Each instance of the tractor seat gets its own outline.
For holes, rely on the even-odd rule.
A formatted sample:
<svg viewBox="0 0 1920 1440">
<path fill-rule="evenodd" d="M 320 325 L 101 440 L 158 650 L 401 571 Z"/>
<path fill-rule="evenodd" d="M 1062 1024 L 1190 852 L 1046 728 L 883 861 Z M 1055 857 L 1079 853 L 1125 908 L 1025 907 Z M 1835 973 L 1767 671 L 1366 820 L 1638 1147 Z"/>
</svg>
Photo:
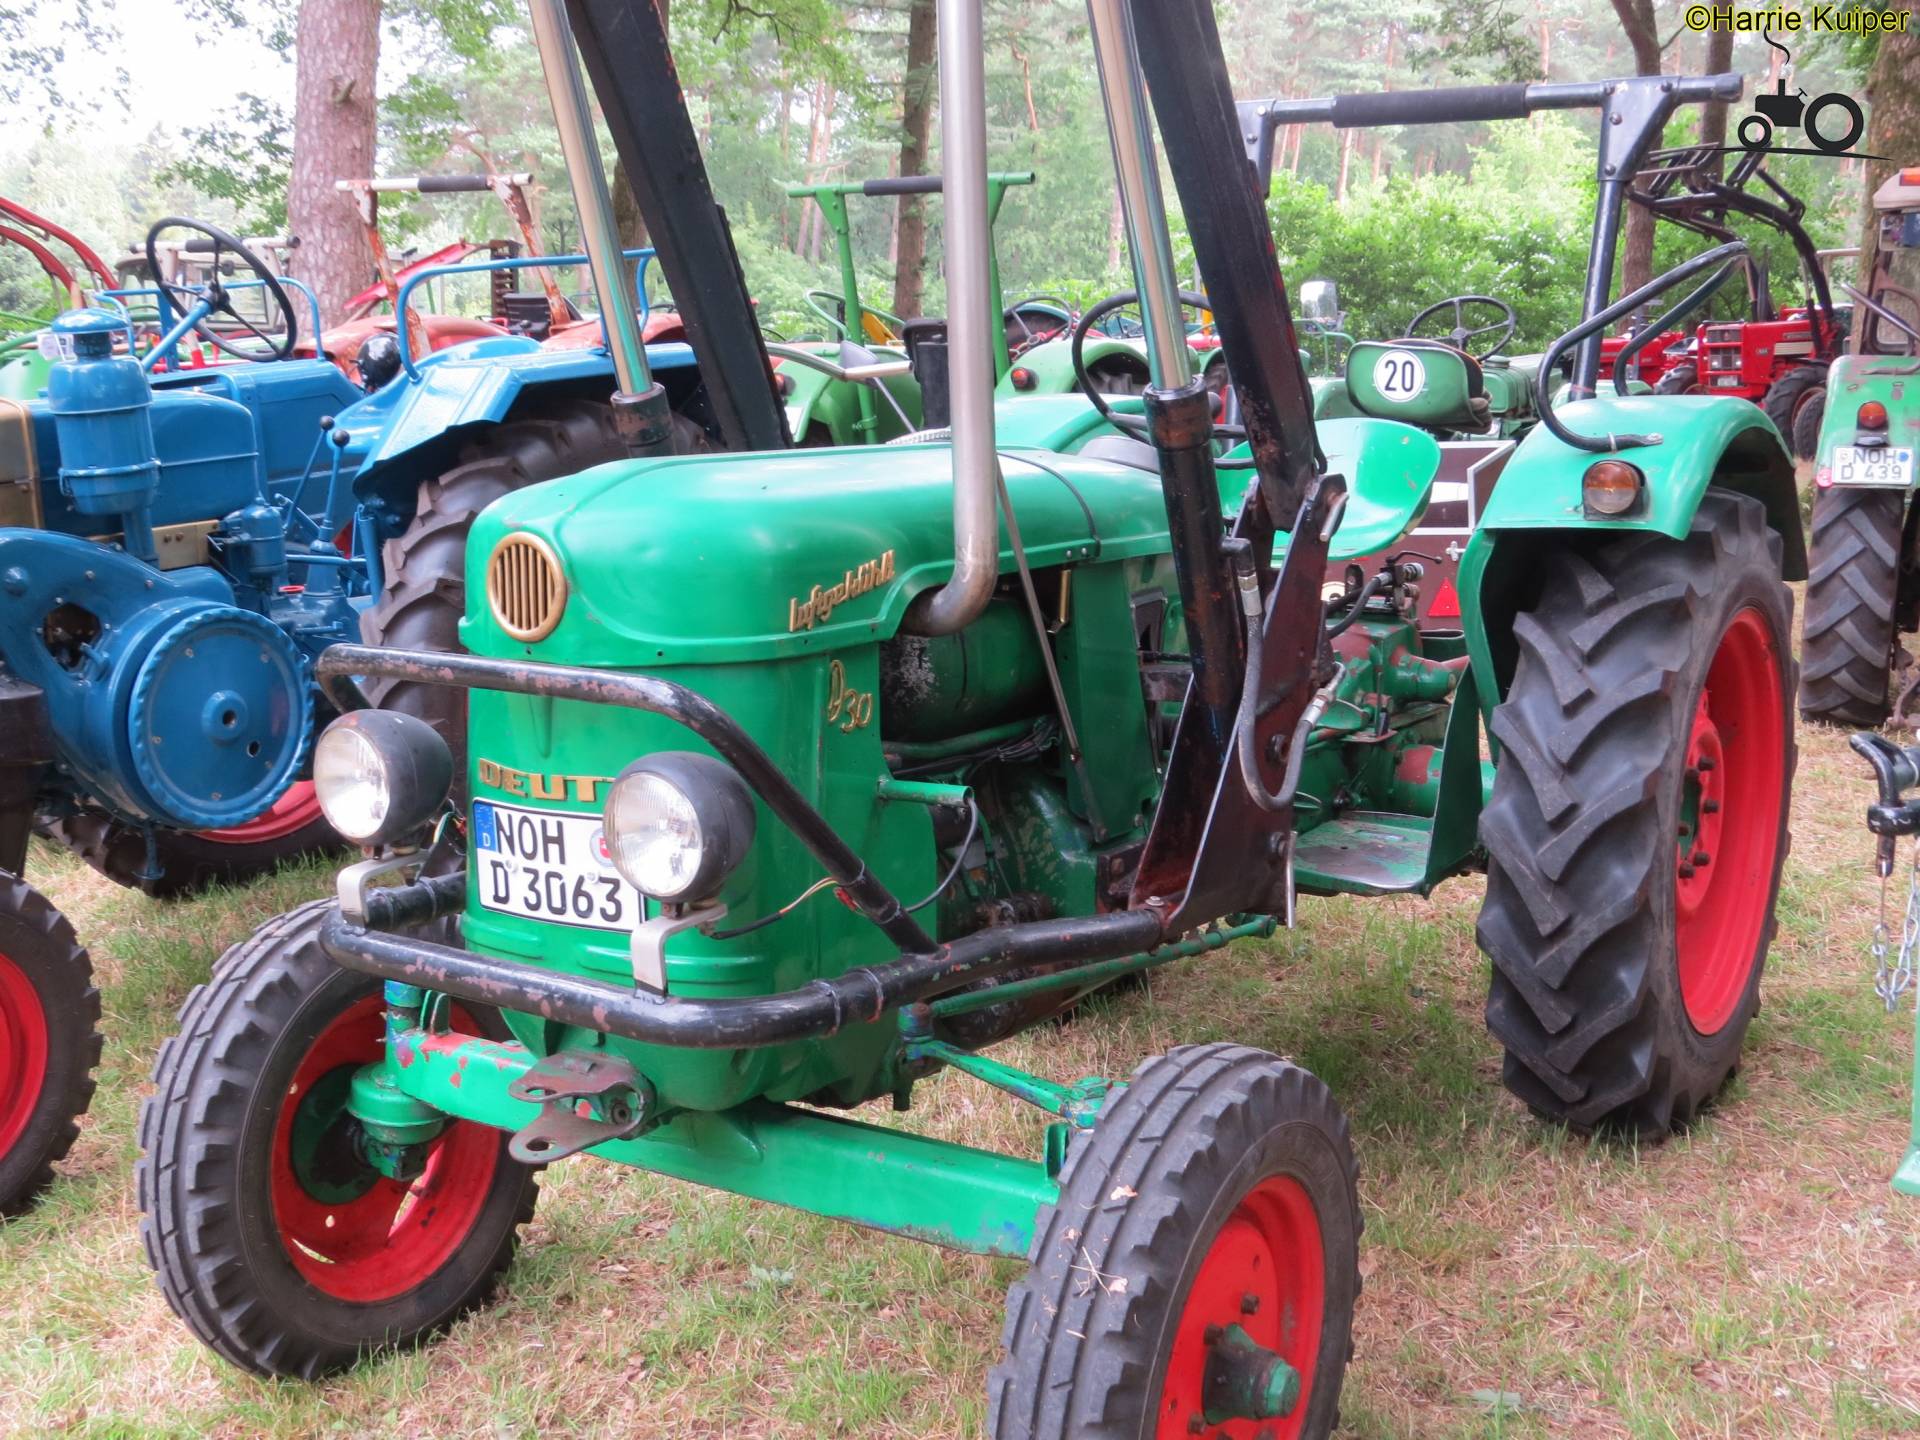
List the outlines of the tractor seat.
<svg viewBox="0 0 1920 1440">
<path fill-rule="evenodd" d="M 1318 420 L 1316 429 L 1329 471 L 1345 477 L 1349 496 L 1329 548 L 1329 559 L 1343 562 L 1387 549 L 1418 524 L 1425 513 L 1441 458 L 1440 445 L 1433 436 L 1413 426 L 1365 417 Z M 1077 454 L 1156 473 L 1159 461 L 1151 444 L 1118 434 L 1097 436 L 1081 446 Z M 1251 475 L 1244 469 L 1220 470 L 1224 506 L 1231 516 Z M 1276 536 L 1275 558 L 1284 553 L 1287 536 Z M 1231 452 L 1234 458 L 1245 458 L 1249 449 L 1243 444 Z"/>
<path fill-rule="evenodd" d="M 1485 430 L 1491 422 L 1492 408 L 1487 393 L 1484 371 L 1479 361 L 1443 341 L 1423 338 L 1356 342 L 1349 353 L 1345 380 L 1349 397 L 1360 414 L 1446 431 Z"/>
</svg>

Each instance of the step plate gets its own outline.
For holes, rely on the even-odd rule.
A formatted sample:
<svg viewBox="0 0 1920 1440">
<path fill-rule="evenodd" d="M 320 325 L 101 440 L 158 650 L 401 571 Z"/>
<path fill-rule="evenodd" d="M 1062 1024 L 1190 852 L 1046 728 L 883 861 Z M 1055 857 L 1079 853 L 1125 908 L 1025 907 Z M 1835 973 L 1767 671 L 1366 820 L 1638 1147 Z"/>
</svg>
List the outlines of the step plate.
<svg viewBox="0 0 1920 1440">
<path fill-rule="evenodd" d="M 1295 854 L 1296 884 L 1300 890 L 1324 893 L 1382 894 L 1414 892 L 1424 887 L 1431 844 L 1431 820 L 1423 817 L 1375 812 L 1355 811 L 1316 826 L 1299 837 Z"/>
</svg>

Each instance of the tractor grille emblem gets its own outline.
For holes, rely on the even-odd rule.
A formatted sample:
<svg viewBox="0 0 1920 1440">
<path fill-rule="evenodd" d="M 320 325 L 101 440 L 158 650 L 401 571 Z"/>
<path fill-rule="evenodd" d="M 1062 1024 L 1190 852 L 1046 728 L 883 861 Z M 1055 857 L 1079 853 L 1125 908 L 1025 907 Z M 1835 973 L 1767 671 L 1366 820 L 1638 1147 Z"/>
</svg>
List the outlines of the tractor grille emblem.
<svg viewBox="0 0 1920 1440">
<path fill-rule="evenodd" d="M 548 636 L 558 624 L 568 597 L 568 586 L 557 555 L 545 540 L 523 531 L 508 535 L 494 549 L 487 565 L 487 599 L 494 618 L 511 637 L 524 642 L 536 642 Z"/>
</svg>

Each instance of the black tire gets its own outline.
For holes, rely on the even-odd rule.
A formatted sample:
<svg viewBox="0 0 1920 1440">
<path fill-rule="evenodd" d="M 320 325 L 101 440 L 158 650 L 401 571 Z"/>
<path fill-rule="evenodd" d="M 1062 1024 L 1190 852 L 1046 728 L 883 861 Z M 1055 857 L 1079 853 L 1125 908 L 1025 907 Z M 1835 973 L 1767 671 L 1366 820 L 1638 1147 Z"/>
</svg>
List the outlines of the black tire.
<svg viewBox="0 0 1920 1440">
<path fill-rule="evenodd" d="M 1312 1205 L 1319 1229 L 1321 1326 L 1293 1434 L 1323 1438 L 1336 1424 L 1341 1379 L 1351 1352 L 1351 1321 L 1359 1290 L 1357 1177 L 1346 1122 L 1324 1084 L 1303 1069 L 1260 1050 L 1218 1044 L 1178 1048 L 1145 1062 L 1107 1105 L 1092 1135 L 1077 1137 L 1060 1177 L 1061 1199 L 1039 1213 L 1028 1273 L 1009 1288 L 1003 1358 L 990 1374 L 990 1431 L 996 1440 L 1151 1440 L 1180 1400 L 1181 1380 L 1169 1386 L 1175 1337 L 1213 1317 L 1186 1313 L 1208 1254 L 1245 1199 L 1267 1184 L 1292 1182 Z M 1300 1318 L 1289 1303 L 1279 1302 L 1221 1318 L 1284 1330 Z M 1260 1281 L 1248 1269 L 1245 1292 L 1257 1298 Z"/>
<path fill-rule="evenodd" d="M 1801 405 L 1794 418 L 1792 433 L 1789 437 L 1793 454 L 1801 460 L 1818 460 L 1819 438 L 1823 426 L 1826 398 L 1824 385 L 1819 394 Z"/>
<path fill-rule="evenodd" d="M 1506 1049 L 1505 1084 L 1540 1116 L 1580 1129 L 1626 1129 L 1655 1138 L 1688 1123 L 1734 1072 L 1757 997 L 1784 860 L 1793 767 L 1791 597 L 1780 577 L 1780 544 L 1758 500 L 1710 489 L 1684 542 L 1646 533 L 1594 538 L 1563 547 L 1542 565 L 1540 597 L 1512 622 L 1520 654 L 1512 683 L 1490 726 L 1502 750 L 1480 831 L 1490 862 L 1477 939 L 1494 964 L 1486 1020 Z M 1703 889 L 1727 920 L 1719 927 L 1701 921 Z M 1710 729 L 1717 761 L 1694 762 Z M 1721 657 L 1739 652 L 1746 690 Z"/>
<path fill-rule="evenodd" d="M 51 1182 L 54 1164 L 68 1154 L 96 1087 L 93 1072 L 102 1052 L 100 996 L 93 984 L 90 959 L 62 914 L 33 887 L 8 873 L 0 871 L 0 1217 L 20 1211 Z"/>
<path fill-rule="evenodd" d="M 142 1105 L 136 1182 L 145 1252 L 169 1304 L 201 1339 L 224 1358 L 259 1375 L 315 1378 L 377 1350 L 415 1345 L 489 1297 L 514 1253 L 517 1227 L 531 1218 L 537 1193 L 534 1174 L 507 1156 L 508 1134 L 451 1121 L 441 1140 L 491 1158 L 482 1181 L 418 1201 L 434 1207 L 431 1225 L 468 1195 L 473 1208 L 438 1267 L 397 1293 L 359 1302 L 322 1287 L 298 1265 L 314 1266 L 330 1257 L 297 1259 L 277 1220 L 276 1128 L 301 1064 L 322 1037 L 332 1037 L 371 1001 L 366 1042 L 377 1046 L 380 982 L 334 966 L 318 946 L 318 928 L 331 902 L 316 901 L 272 920 L 221 958 L 209 983 L 195 988 L 182 1007 L 179 1032 L 163 1044 L 154 1068 L 155 1093 Z M 359 1155 L 337 1114 L 324 1131 L 335 1155 Z M 497 1015 L 480 1010 L 471 1017 L 492 1035 L 506 1034 Z M 409 1256 L 379 1254 L 383 1275 L 402 1273 Z M 357 1173 L 343 1180 L 337 1157 L 326 1178 L 337 1186 L 366 1181 Z M 347 1210 L 357 1200 L 315 1200 L 303 1190 L 303 1202 Z M 322 1089 L 318 1082 L 302 1087 L 309 1103 Z M 415 1227 L 406 1227 L 404 1244 L 418 1244 Z"/>
<path fill-rule="evenodd" d="M 1809 551 L 1809 576 L 1802 644 L 1803 670 L 1799 700 L 1800 714 L 1805 720 L 1852 728 L 1876 728 L 1887 718 L 1893 652 L 1897 640 L 1894 614 L 1907 494 L 1901 489 L 1833 487 L 1815 490 Z"/>
<path fill-rule="evenodd" d="M 1824 410 L 1826 379 L 1826 366 L 1810 364 L 1797 366 L 1776 378 L 1762 398 L 1762 409 L 1773 422 L 1797 459 L 1811 459 L 1818 432 L 1818 417 Z M 1816 418 L 1805 450 L 1801 446 L 1803 416 L 1810 406 Z"/>
<path fill-rule="evenodd" d="M 215 885 L 246 883 L 296 860 L 339 850 L 344 843 L 322 817 L 278 837 L 241 844 L 216 841 L 198 833 L 159 829 L 154 835 L 154 855 L 160 874 L 149 879 L 146 833 L 97 810 L 85 810 L 40 824 L 41 834 L 73 851 L 93 869 L 122 886 L 142 891 L 154 899 L 171 900 L 192 897 Z"/>
<path fill-rule="evenodd" d="M 457 630 L 465 609 L 465 550 L 473 520 L 485 507 L 505 495 L 529 485 L 565 476 L 627 455 L 607 404 L 575 399 L 484 430 L 462 447 L 456 466 L 421 483 L 413 519 L 403 533 L 383 547 L 384 593 L 361 617 L 362 639 L 368 645 L 464 654 Z M 465 789 L 465 693 L 455 688 L 382 679 L 369 682 L 368 697 L 377 705 L 419 716 L 439 729 L 453 750 L 456 789 Z M 674 416 L 675 451 L 688 454 L 706 448 L 705 434 L 686 416 Z"/>
<path fill-rule="evenodd" d="M 1674 366 L 1663 374 L 1652 386 L 1653 394 L 1670 395 L 1694 393 L 1698 387 L 1698 365 L 1692 361 L 1685 361 Z"/>
</svg>

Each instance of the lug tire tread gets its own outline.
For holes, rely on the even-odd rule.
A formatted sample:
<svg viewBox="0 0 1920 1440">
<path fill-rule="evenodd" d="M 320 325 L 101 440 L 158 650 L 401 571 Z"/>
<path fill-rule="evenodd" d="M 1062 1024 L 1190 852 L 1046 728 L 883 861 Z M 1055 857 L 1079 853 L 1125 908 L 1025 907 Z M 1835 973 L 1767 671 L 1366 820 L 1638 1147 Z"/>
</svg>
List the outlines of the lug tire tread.
<svg viewBox="0 0 1920 1440">
<path fill-rule="evenodd" d="M 242 1278 L 246 1265 L 229 1182 L 241 1139 L 239 1123 L 212 1123 L 222 1106 L 229 1112 L 261 1068 L 272 1037 L 268 1024 L 275 1006 L 296 1008 L 315 983 L 334 967 L 317 945 L 318 928 L 334 902 L 322 898 L 276 917 L 222 955 L 207 983 L 193 988 L 180 1008 L 178 1031 L 161 1045 L 153 1070 L 154 1091 L 142 1104 L 136 1129 L 141 1152 L 134 1168 L 141 1244 L 166 1300 L 199 1339 L 227 1361 L 254 1374 L 314 1379 L 358 1357 L 300 1341 L 275 1325 L 273 1317 Z M 538 1184 L 529 1171 L 512 1222 L 471 1289 L 457 1306 L 420 1334 L 393 1337 L 399 1345 L 435 1332 L 489 1299 L 514 1255 L 519 1227 L 533 1218 Z M 165 1117 L 193 1116 L 192 1125 L 163 1124 Z"/>
<path fill-rule="evenodd" d="M 35 1115 L 10 1153 L 0 1156 L 0 1217 L 20 1213 L 52 1183 L 55 1165 L 70 1152 L 97 1087 L 94 1073 L 103 1052 L 100 993 L 93 982 L 92 960 L 63 914 L 33 886 L 6 871 L 0 871 L 0 914 L 23 927 L 43 951 L 31 968 L 42 973 L 35 977 L 48 1029 L 50 1085 L 43 1093 Z M 50 994 L 42 987 L 59 986 L 60 994 Z"/>
<path fill-rule="evenodd" d="M 1688 743 L 1696 673 L 1703 677 L 1722 624 L 1714 589 L 1746 589 L 1770 614 L 1792 694 L 1791 597 L 1779 578 L 1780 544 L 1758 500 L 1710 489 L 1684 542 L 1649 533 L 1617 535 L 1554 556 L 1540 600 L 1513 621 L 1520 657 L 1507 699 L 1495 710 L 1490 729 L 1501 748 L 1495 783 L 1480 824 L 1490 871 L 1476 938 L 1493 963 L 1486 1022 L 1505 1048 L 1504 1083 L 1537 1114 L 1579 1130 L 1616 1127 L 1656 1138 L 1688 1123 L 1731 1075 L 1758 999 L 1759 963 L 1733 1018 L 1713 1037 L 1698 1037 L 1684 1013 L 1675 976 L 1669 989 L 1652 972 L 1673 951 L 1672 921 L 1657 918 L 1654 887 L 1674 856 L 1666 770 Z M 1784 763 L 1789 787 L 1796 756 L 1789 722 Z M 1762 960 L 1776 925 L 1771 903 L 1760 943 Z"/>
<path fill-rule="evenodd" d="M 622 457 L 627 453 L 615 429 L 610 405 L 573 399 L 555 404 L 539 413 L 491 427 L 461 449 L 456 466 L 421 483 L 414 517 L 401 535 L 384 543 L 382 561 L 385 589 L 361 619 L 362 640 L 366 645 L 465 654 L 457 633 L 466 605 L 465 565 L 467 540 L 475 517 L 491 503 L 514 491 Z M 465 759 L 463 694 L 456 690 L 383 679 L 370 681 L 366 692 L 375 705 L 406 711 L 434 723 L 454 750 L 456 785 L 464 789 Z"/>
<path fill-rule="evenodd" d="M 1814 492 L 1799 712 L 1805 720 L 1850 727 L 1878 727 L 1889 714 L 1889 678 L 1895 635 L 1894 619 L 1906 496 L 1903 491 L 1834 487 Z"/>
<path fill-rule="evenodd" d="M 1150 1440 L 1158 1341 L 1148 1310 L 1164 1305 L 1167 1288 L 1176 1286 L 1213 1196 L 1206 1181 L 1259 1140 L 1254 1111 L 1283 1112 L 1288 1124 L 1309 1124 L 1333 1144 L 1353 1226 L 1349 1253 L 1335 1257 L 1353 1283 L 1346 1306 L 1347 1335 L 1330 1374 L 1324 1367 L 1316 1379 L 1307 1436 L 1325 1436 L 1335 1423 L 1341 1373 L 1351 1354 L 1351 1304 L 1359 1291 L 1357 1173 L 1347 1123 L 1326 1086 L 1309 1072 L 1266 1052 L 1230 1043 L 1178 1047 L 1143 1062 L 1108 1104 L 1091 1136 L 1078 1136 L 1059 1177 L 1060 1199 L 1038 1213 L 1027 1273 L 1009 1288 L 1001 1359 L 989 1376 L 989 1431 L 1000 1440 Z M 1104 1277 L 1127 1277 L 1118 1293 L 1087 1279 L 1088 1266 Z M 1326 1324 L 1339 1323 L 1330 1286 Z"/>
</svg>

